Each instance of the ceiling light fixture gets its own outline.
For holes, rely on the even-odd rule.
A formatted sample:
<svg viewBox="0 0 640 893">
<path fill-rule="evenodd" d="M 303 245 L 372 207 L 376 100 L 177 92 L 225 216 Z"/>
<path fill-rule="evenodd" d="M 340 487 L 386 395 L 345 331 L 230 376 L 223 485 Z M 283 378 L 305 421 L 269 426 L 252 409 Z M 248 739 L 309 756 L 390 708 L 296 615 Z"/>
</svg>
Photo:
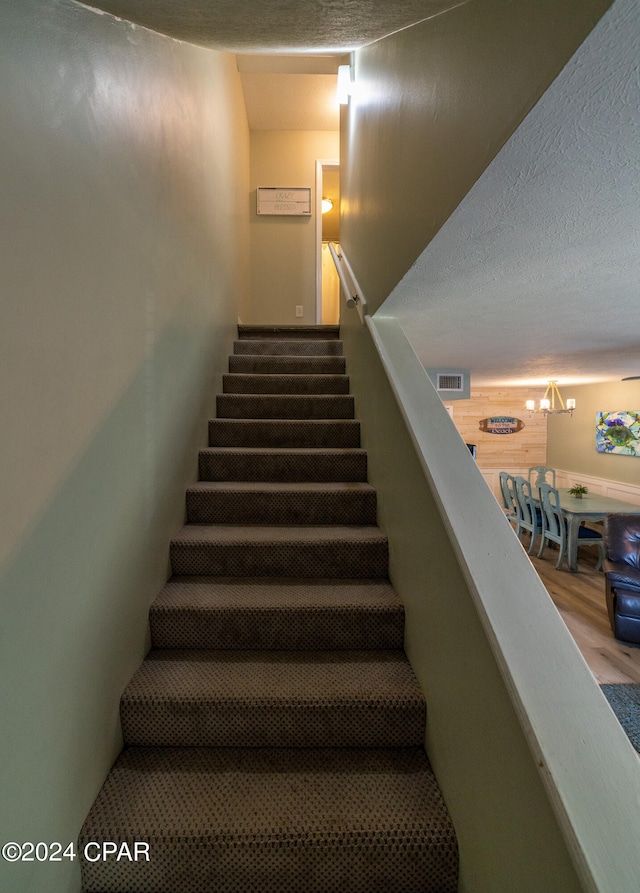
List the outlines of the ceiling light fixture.
<svg viewBox="0 0 640 893">
<path fill-rule="evenodd" d="M 322 214 L 328 213 L 329 211 L 333 210 L 334 205 L 332 200 L 328 198 L 323 197 L 322 199 L 321 206 Z"/>
<path fill-rule="evenodd" d="M 557 385 L 557 380 L 550 380 L 543 397 L 539 403 L 539 407 L 536 409 L 534 400 L 526 400 L 526 408 L 530 413 L 539 412 L 546 414 L 554 414 L 567 413 L 571 415 L 576 407 L 576 401 L 572 398 L 568 398 L 566 402 L 566 407 Z M 560 407 L 556 407 L 556 397 L 560 405 Z"/>
</svg>

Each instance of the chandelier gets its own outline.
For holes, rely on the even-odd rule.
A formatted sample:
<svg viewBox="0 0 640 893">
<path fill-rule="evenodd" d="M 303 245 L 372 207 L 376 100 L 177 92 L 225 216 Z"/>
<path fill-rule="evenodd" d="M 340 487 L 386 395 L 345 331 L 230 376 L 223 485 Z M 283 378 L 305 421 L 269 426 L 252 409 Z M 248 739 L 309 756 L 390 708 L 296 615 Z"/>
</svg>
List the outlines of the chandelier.
<svg viewBox="0 0 640 893">
<path fill-rule="evenodd" d="M 550 380 L 543 397 L 539 403 L 539 407 L 536 409 L 534 400 L 526 400 L 526 409 L 531 413 L 536 412 L 540 412 L 544 414 L 554 414 L 567 413 L 571 415 L 576 407 L 576 400 L 569 397 L 566 401 L 566 407 L 557 385 L 557 380 Z M 560 405 L 556 406 L 556 399 Z"/>
</svg>

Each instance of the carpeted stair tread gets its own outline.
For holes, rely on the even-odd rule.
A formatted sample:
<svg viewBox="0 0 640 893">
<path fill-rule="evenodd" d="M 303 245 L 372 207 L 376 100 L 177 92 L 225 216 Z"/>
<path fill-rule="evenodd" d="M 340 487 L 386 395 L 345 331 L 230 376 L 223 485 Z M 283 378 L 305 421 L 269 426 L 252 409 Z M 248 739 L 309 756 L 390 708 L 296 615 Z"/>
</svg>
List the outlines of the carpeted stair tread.
<svg viewBox="0 0 640 893">
<path fill-rule="evenodd" d="M 454 833 L 443 799 L 422 748 L 359 749 L 217 748 L 126 748 L 111 771 L 81 831 L 78 850 L 92 840 L 147 840 L 151 859 L 132 864 L 125 859 L 82 863 L 84 891 L 144 891 L 148 893 L 177 893 L 180 889 L 197 893 L 338 893 L 455 893 L 457 886 L 457 850 Z"/>
<path fill-rule="evenodd" d="M 125 744 L 141 746 L 220 746 L 367 747 L 420 745 L 424 737 L 425 708 L 423 695 L 402 650 L 327 651 L 222 651 L 152 650 L 124 691 L 121 701 L 121 719 Z"/>
<path fill-rule="evenodd" d="M 309 355 L 305 356 L 277 355 L 261 354 L 263 355 L 247 354 L 239 355 L 231 354 L 229 358 L 228 368 L 230 373 L 265 374 L 345 374 L 346 362 L 344 356 L 319 356 Z"/>
<path fill-rule="evenodd" d="M 315 526 L 205 525 L 185 525 L 171 541 L 170 547 L 172 574 L 235 576 L 273 576 L 366 578 L 388 577 L 388 540 L 379 528 L 373 525 L 361 526 Z"/>
<path fill-rule="evenodd" d="M 327 649 L 398 648 L 403 646 L 404 610 L 396 593 L 387 580 L 350 580 L 232 579 L 222 580 L 216 577 L 172 577 L 159 593 L 150 609 L 151 638 L 154 647 L 242 649 L 253 648 L 296 649 Z"/>
<path fill-rule="evenodd" d="M 233 353 L 237 355 L 264 355 L 277 356 L 281 355 L 296 356 L 343 356 L 343 342 L 336 340 L 304 340 L 300 339 L 260 340 L 247 339 L 235 341 L 233 347 Z"/>
<path fill-rule="evenodd" d="M 240 339 L 251 339 L 266 340 L 275 338 L 280 339 L 286 338 L 312 340 L 326 339 L 333 340 L 339 339 L 339 325 L 300 325 L 288 326 L 258 325 L 238 325 L 238 335 Z"/>
<path fill-rule="evenodd" d="M 365 482 L 199 482 L 188 487 L 186 491 L 187 523 L 224 524 L 350 524 L 367 525 L 376 523 L 376 490 Z"/>
<path fill-rule="evenodd" d="M 298 448 L 336 448 L 340 449 L 360 447 L 360 423 L 355 419 L 325 420 L 303 420 L 293 419 L 271 420 L 236 419 L 210 419 L 209 424 L 209 447 L 219 447 Z"/>
<path fill-rule="evenodd" d="M 216 398 L 217 418 L 281 419 L 354 419 L 354 397 L 346 394 L 329 395 L 289 394 L 218 394 Z"/>
<path fill-rule="evenodd" d="M 281 482 L 367 481 L 367 455 L 365 450 L 353 448 L 298 448 L 210 447 L 199 451 L 199 477 L 201 481 L 261 481 Z"/>
<path fill-rule="evenodd" d="M 349 378 L 345 375 L 319 374 L 291 374 L 279 373 L 267 374 L 227 373 L 223 375 L 223 393 L 228 394 L 315 394 L 319 395 L 336 394 L 344 395 L 349 393 Z"/>
</svg>

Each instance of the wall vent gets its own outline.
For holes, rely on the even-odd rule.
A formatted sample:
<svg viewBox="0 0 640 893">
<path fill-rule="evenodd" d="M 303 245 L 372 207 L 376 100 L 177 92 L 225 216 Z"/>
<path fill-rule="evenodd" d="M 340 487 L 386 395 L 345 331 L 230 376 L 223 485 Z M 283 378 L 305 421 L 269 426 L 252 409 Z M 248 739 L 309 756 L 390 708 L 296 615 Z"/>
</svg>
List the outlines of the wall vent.
<svg viewBox="0 0 640 893">
<path fill-rule="evenodd" d="M 464 377 L 462 374 L 442 373 L 437 373 L 436 389 L 439 391 L 455 391 L 460 392 L 464 390 Z"/>
</svg>

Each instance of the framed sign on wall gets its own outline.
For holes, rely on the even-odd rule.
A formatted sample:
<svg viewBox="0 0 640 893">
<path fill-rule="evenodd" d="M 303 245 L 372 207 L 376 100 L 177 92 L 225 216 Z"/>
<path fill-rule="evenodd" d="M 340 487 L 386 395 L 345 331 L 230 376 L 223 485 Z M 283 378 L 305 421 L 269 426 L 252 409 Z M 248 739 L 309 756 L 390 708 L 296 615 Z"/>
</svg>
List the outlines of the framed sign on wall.
<svg viewBox="0 0 640 893">
<path fill-rule="evenodd" d="M 271 216 L 311 216 L 311 187 L 257 187 L 257 214 Z"/>
<path fill-rule="evenodd" d="M 523 422 L 520 419 L 508 416 L 499 416 L 482 419 L 479 424 L 480 430 L 488 434 L 503 435 L 508 435 L 517 433 L 525 427 Z"/>
</svg>

